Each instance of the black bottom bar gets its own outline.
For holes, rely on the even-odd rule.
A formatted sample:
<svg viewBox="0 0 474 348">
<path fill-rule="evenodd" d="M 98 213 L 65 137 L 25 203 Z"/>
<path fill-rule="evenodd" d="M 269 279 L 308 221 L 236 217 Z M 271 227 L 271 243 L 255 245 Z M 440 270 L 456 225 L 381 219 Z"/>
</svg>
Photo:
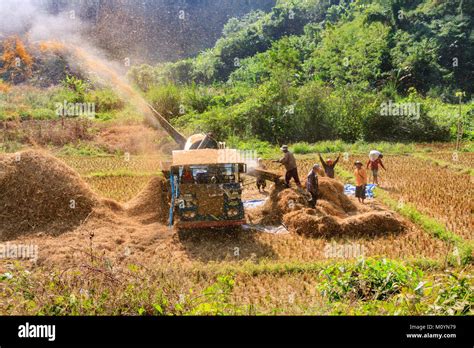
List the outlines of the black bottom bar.
<svg viewBox="0 0 474 348">
<path fill-rule="evenodd" d="M 0 317 L 0 344 L 1 348 L 15 346 L 54 346 L 71 344 L 104 345 L 120 345 L 143 346 L 148 344 L 155 345 L 212 345 L 284 345 L 293 347 L 298 345 L 339 346 L 365 346 L 369 345 L 386 346 L 397 346 L 401 344 L 420 346 L 472 346 L 473 338 L 473 317 L 384 317 L 371 317 Z M 40 335 L 44 337 L 31 337 Z"/>
</svg>

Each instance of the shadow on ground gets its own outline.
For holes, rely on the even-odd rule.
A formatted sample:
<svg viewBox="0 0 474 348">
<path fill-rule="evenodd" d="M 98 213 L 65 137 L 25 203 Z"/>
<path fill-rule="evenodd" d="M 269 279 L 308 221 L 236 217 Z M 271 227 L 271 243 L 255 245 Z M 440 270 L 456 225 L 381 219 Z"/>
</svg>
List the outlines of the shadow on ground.
<svg viewBox="0 0 474 348">
<path fill-rule="evenodd" d="M 277 255 L 271 246 L 263 243 L 255 238 L 258 232 L 236 228 L 232 229 L 216 229 L 194 230 L 178 230 L 176 236 L 190 259 L 206 262 L 213 261 L 236 261 L 249 260 L 257 262 L 262 259 L 278 259 Z"/>
</svg>

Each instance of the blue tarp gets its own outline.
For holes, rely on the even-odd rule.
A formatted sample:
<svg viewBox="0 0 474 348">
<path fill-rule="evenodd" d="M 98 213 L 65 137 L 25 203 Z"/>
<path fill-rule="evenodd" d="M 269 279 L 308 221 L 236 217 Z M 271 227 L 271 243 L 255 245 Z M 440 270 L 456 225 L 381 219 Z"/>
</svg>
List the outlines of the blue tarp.
<svg viewBox="0 0 474 348">
<path fill-rule="evenodd" d="M 350 184 L 345 184 L 344 187 L 344 192 L 346 195 L 350 195 L 354 196 L 355 194 L 355 186 Z M 374 198 L 374 194 L 373 189 L 377 186 L 373 184 L 367 184 L 366 187 L 366 197 L 369 198 Z"/>
<path fill-rule="evenodd" d="M 243 204 L 245 208 L 255 208 L 263 205 L 264 204 L 266 200 L 264 199 L 253 199 L 255 200 L 251 200 L 243 201 Z"/>
</svg>

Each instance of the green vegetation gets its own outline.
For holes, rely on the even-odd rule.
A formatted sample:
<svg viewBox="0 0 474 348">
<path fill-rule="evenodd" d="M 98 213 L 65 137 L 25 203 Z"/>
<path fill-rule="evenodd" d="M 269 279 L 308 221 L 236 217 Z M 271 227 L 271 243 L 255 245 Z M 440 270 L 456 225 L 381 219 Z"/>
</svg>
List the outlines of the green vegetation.
<svg viewBox="0 0 474 348">
<path fill-rule="evenodd" d="M 126 105 L 113 90 L 109 88 L 105 88 L 103 89 L 93 90 L 88 93 L 84 98 L 84 102 L 90 102 L 95 104 L 96 111 L 101 112 L 108 112 L 116 110 L 120 110 Z"/>
<path fill-rule="evenodd" d="M 331 301 L 339 301 L 343 299 L 361 300 L 386 300 L 392 296 L 401 292 L 403 287 L 410 287 L 414 289 L 417 285 L 423 274 L 420 270 L 405 266 L 394 261 L 384 259 L 382 260 L 363 259 L 354 263 L 343 265 L 334 264 L 324 269 L 321 273 L 327 280 L 320 285 L 320 289 L 327 298 Z"/>
<path fill-rule="evenodd" d="M 14 86 L 3 92 L 0 91 L 0 120 L 52 120 L 60 118 L 62 113 L 58 106 L 61 106 L 79 103 L 93 103 L 96 119 L 101 120 L 114 119 L 119 118 L 120 113 L 125 107 L 126 103 L 110 88 L 93 88 L 85 81 L 73 76 L 67 76 L 62 85 L 51 87 L 47 89 L 42 89 L 29 86 Z M 68 115 L 76 117 L 81 115 Z"/>
<path fill-rule="evenodd" d="M 62 147 L 59 151 L 57 155 L 60 156 L 86 156 L 93 157 L 110 156 L 110 153 L 109 153 L 95 144 L 87 143 L 78 143 L 76 144 L 67 144 Z"/>
<path fill-rule="evenodd" d="M 152 270 L 133 264 L 123 268 L 114 267 L 105 259 L 93 257 L 80 268 L 45 270 L 38 268 L 28 271 L 19 263 L 12 264 L 8 272 L 0 274 L 0 284 L 4 290 L 0 299 L 0 313 L 46 315 L 227 315 L 282 313 L 305 314 L 366 314 L 414 315 L 418 314 L 463 315 L 472 314 L 473 290 L 472 277 L 467 270 L 445 269 L 436 264 L 426 266 L 426 260 L 420 263 L 403 263 L 381 259 L 368 259 L 351 262 L 290 264 L 260 264 L 246 263 L 231 266 L 209 265 L 198 269 Z M 297 292 L 297 305 L 278 309 L 275 304 L 267 301 L 254 304 L 262 295 L 256 295 L 250 302 L 239 299 L 242 290 L 252 286 L 246 283 L 251 276 L 255 287 L 261 286 L 261 280 L 267 285 L 273 282 L 277 283 L 294 274 L 315 281 L 323 297 Z"/>
<path fill-rule="evenodd" d="M 473 93 L 474 41 L 472 34 L 474 7 L 466 1 L 456 0 L 452 4 L 438 3 L 434 0 L 401 1 L 395 0 L 342 0 L 337 3 L 313 0 L 306 1 L 280 0 L 268 14 L 257 10 L 239 19 L 230 19 L 215 46 L 194 57 L 172 63 L 132 66 L 128 75 L 152 105 L 186 134 L 212 130 L 220 140 L 230 143 L 255 144 L 265 156 L 262 141 L 272 144 L 295 143 L 296 152 L 301 154 L 316 151 L 306 144 L 339 139 L 351 143 L 388 141 L 397 142 L 443 141 L 455 138 L 457 125 L 461 120 L 465 139 L 473 139 L 474 104 L 470 102 Z M 97 121 L 111 121 L 136 113 L 109 88 L 94 87 L 91 82 L 67 75 L 61 86 L 44 91 L 25 90 L 2 83 L 0 98 L 0 119 L 55 119 L 55 103 L 94 103 Z"/>
<path fill-rule="evenodd" d="M 136 66 L 131 69 L 130 77 L 155 105 L 171 118 L 173 123 L 185 132 L 209 131 L 233 144 L 236 137 L 257 144 L 262 140 L 273 144 L 302 143 L 296 147 L 300 154 L 311 151 L 304 143 L 341 139 L 346 142 L 369 141 L 442 141 L 454 138 L 460 114 L 466 139 L 472 139 L 474 105 L 469 101 L 474 91 L 470 82 L 474 69 L 474 41 L 471 34 L 474 6 L 460 0 L 447 4 L 432 0 L 402 1 L 391 0 L 371 1 L 341 1 L 337 4 L 315 1 L 288 1 L 279 1 L 270 13 L 254 12 L 242 18 L 229 21 L 215 46 L 193 58 L 168 64 Z M 455 96 L 458 90 L 465 91 L 464 98 Z M 188 97 L 191 88 L 194 98 Z M 459 101 L 463 104 L 459 113 Z"/>
<path fill-rule="evenodd" d="M 129 76 L 140 93 L 173 124 L 186 134 L 211 131 L 229 147 L 255 151 L 262 157 L 273 158 L 281 155 L 279 145 L 287 143 L 298 158 L 317 153 L 366 154 L 373 149 L 396 155 L 410 154 L 472 175 L 472 170 L 429 157 L 430 148 L 417 149 L 416 142 L 455 140 L 458 122 L 462 124 L 467 145 L 461 151 L 473 151 L 474 87 L 474 39 L 473 35 L 474 5 L 467 1 L 407 0 L 342 0 L 338 1 L 302 0 L 279 0 L 271 13 L 252 12 L 242 18 L 229 20 L 215 46 L 194 57 L 175 62 L 131 67 Z M 404 260 L 362 259 L 356 261 L 290 262 L 265 257 L 256 261 L 217 262 L 199 261 L 191 266 L 176 261 L 176 265 L 158 264 L 150 268 L 132 264 L 124 266 L 99 255 L 103 248 L 92 253 L 76 268 L 44 267 L 40 265 L 27 270 L 18 263 L 10 263 L 8 271 L 0 275 L 0 314 L 71 315 L 224 315 L 247 314 L 405 314 L 464 315 L 473 314 L 472 256 L 473 244 L 452 232 L 439 222 L 423 214 L 410 204 L 400 204 L 386 191 L 377 189 L 376 193 L 382 202 L 451 247 L 445 261 L 436 249 L 432 254 L 436 259 L 424 258 Z M 21 149 L 30 130 L 44 134 L 52 123 L 62 127 L 54 144 L 48 137 L 41 145 L 62 147 L 56 155 L 72 157 L 100 157 L 100 162 L 87 158 L 83 175 L 90 182 L 104 182 L 114 190 L 124 191 L 129 184 L 157 174 L 160 159 L 155 164 L 139 169 L 124 163 L 120 151 L 120 166 L 104 166 L 104 157 L 110 156 L 104 145 L 95 145 L 93 137 L 99 129 L 119 120 L 125 126 L 143 120 L 143 114 L 109 88 L 94 85 L 80 77 L 67 75 L 61 85 L 44 89 L 0 82 L 0 120 L 59 121 L 55 122 L 25 122 L 22 136 L 13 127 L 0 140 L 0 152 L 14 152 Z M 95 120 L 62 126 L 55 103 L 94 103 Z M 354 175 L 338 164 L 336 171 L 339 178 L 352 184 Z M 287 296 L 292 294 L 295 280 L 301 285 L 296 305 L 288 304 Z M 280 284 L 291 292 L 262 291 Z M 466 92 L 464 96 L 456 97 L 458 91 Z M 17 126 L 17 122 L 4 122 L 10 126 Z"/>
<path fill-rule="evenodd" d="M 373 149 L 377 149 L 383 153 L 398 154 L 398 155 L 409 154 L 415 152 L 415 146 L 410 143 L 371 142 L 371 143 L 360 141 L 353 143 L 346 143 L 339 140 L 333 141 L 323 141 L 312 144 L 305 143 L 305 142 L 293 144 L 291 147 L 294 153 L 298 154 L 319 153 L 342 153 L 346 152 L 352 154 L 360 153 L 366 154 Z"/>
<path fill-rule="evenodd" d="M 0 144 L 0 153 L 13 153 L 18 151 L 22 149 L 23 147 L 24 146 L 20 143 L 15 141 L 9 141 L 1 143 Z"/>
<path fill-rule="evenodd" d="M 77 97 L 76 102 L 80 102 L 84 101 L 85 94 L 86 92 L 89 88 L 89 84 L 85 81 L 74 76 L 66 75 L 65 79 L 62 82 L 63 86 L 67 88 L 69 90 L 75 92 Z"/>
<path fill-rule="evenodd" d="M 405 288 L 403 292 L 383 301 L 375 301 L 335 302 L 333 314 L 344 315 L 374 315 L 374 313 L 385 315 L 466 315 L 472 314 L 472 304 L 474 292 L 472 282 L 472 277 L 464 271 L 455 274 L 447 270 L 446 272 L 429 275 L 419 282 L 416 288 Z"/>
<path fill-rule="evenodd" d="M 389 153 L 395 155 L 413 154 L 417 152 L 416 145 L 412 143 L 367 142 L 361 141 L 353 143 L 348 143 L 341 140 L 335 140 L 333 141 L 321 141 L 314 143 L 300 142 L 289 144 L 289 148 L 293 153 L 301 155 L 322 153 L 341 154 L 347 153 L 352 154 L 367 154 L 370 150 L 377 149 L 383 153 Z M 271 143 L 257 139 L 242 140 L 236 137 L 230 137 L 227 142 L 228 146 L 244 150 L 252 150 L 256 151 L 258 155 L 264 158 L 273 158 L 281 155 L 280 147 Z"/>
<path fill-rule="evenodd" d="M 472 306 L 474 302 L 474 293 L 472 285 L 472 276 L 461 274 L 460 275 L 450 274 L 443 276 L 448 279 L 438 280 L 438 290 L 436 300 L 429 308 L 428 313 L 436 315 L 467 315 L 472 313 Z M 443 283 L 444 280 L 444 284 L 439 287 L 439 283 Z"/>
</svg>

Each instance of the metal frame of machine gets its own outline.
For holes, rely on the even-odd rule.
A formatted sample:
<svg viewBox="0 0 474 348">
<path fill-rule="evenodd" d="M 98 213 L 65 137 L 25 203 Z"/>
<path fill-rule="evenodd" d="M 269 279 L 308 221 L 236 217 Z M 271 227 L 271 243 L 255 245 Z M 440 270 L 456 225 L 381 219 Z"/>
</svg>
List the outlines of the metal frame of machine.
<svg viewBox="0 0 474 348">
<path fill-rule="evenodd" d="M 241 197 L 242 190 L 241 175 L 246 172 L 246 166 L 238 151 L 234 149 L 199 149 L 191 150 L 173 151 L 173 161 L 168 172 L 171 189 L 170 224 L 182 229 L 238 226 L 246 223 L 243 204 Z"/>
</svg>

